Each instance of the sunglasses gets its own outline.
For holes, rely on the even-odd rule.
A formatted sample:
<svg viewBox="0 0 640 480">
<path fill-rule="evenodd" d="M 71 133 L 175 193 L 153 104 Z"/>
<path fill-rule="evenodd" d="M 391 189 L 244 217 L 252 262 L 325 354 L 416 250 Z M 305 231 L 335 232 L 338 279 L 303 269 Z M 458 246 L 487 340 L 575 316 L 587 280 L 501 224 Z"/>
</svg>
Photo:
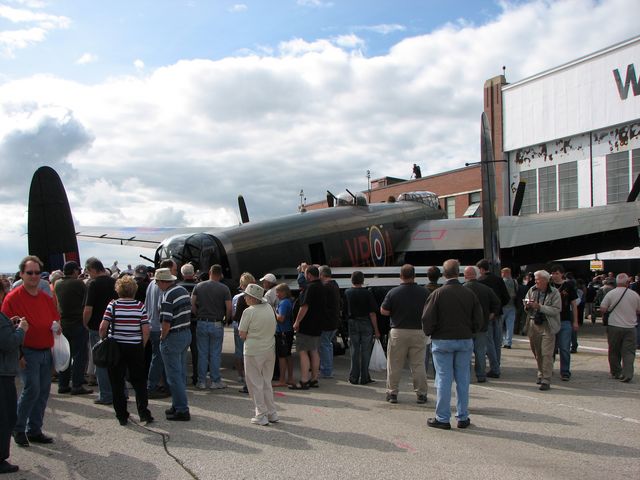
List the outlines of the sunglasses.
<svg viewBox="0 0 640 480">
<path fill-rule="evenodd" d="M 25 271 L 24 273 L 27 275 L 39 275 L 42 273 L 39 271 Z"/>
</svg>

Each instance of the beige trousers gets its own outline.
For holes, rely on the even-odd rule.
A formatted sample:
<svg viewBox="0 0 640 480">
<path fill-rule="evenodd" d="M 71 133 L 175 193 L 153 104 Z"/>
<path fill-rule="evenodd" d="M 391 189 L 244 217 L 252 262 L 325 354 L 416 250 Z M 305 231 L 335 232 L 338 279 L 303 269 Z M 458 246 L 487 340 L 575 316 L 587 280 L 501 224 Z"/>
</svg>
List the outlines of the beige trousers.
<svg viewBox="0 0 640 480">
<path fill-rule="evenodd" d="M 555 347 L 556 335 L 550 333 L 547 321 L 540 325 L 536 325 L 532 319 L 528 319 L 528 335 L 531 349 L 537 362 L 538 378 L 544 383 L 550 384 L 553 368 L 553 358 Z"/>
<path fill-rule="evenodd" d="M 387 352 L 387 392 L 397 396 L 400 378 L 407 358 L 409 362 L 409 367 L 412 375 L 414 391 L 420 395 L 427 395 L 427 379 L 425 365 L 425 358 L 427 339 L 422 330 L 414 329 L 400 329 L 392 328 L 389 333 Z"/>
<path fill-rule="evenodd" d="M 267 353 L 253 356 L 245 355 L 244 359 L 245 379 L 248 390 L 254 401 L 256 417 L 273 414 L 276 413 L 276 409 L 272 387 L 272 379 L 275 361 L 275 352 L 272 351 Z"/>
</svg>

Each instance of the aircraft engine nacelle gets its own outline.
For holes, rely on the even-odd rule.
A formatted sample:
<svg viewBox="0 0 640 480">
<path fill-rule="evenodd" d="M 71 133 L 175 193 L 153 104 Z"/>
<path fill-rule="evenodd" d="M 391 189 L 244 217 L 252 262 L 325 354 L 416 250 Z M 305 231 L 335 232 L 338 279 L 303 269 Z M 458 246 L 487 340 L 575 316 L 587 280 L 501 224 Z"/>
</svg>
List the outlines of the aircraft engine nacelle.
<svg viewBox="0 0 640 480">
<path fill-rule="evenodd" d="M 216 264 L 222 265 L 224 270 L 228 269 L 228 263 L 223 252 L 221 247 L 214 236 L 206 233 L 197 233 L 195 234 L 189 234 L 177 235 L 164 240 L 156 250 L 155 259 L 156 268 L 164 259 L 172 259 L 180 266 L 187 263 L 193 264 L 195 269 L 201 272 L 208 271 L 211 265 Z"/>
</svg>

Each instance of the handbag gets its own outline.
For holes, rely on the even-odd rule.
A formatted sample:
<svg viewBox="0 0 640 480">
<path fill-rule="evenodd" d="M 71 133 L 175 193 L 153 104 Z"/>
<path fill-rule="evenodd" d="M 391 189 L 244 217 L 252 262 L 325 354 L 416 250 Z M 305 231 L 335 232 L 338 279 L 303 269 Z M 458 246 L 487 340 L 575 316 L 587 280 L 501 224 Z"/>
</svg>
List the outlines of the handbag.
<svg viewBox="0 0 640 480">
<path fill-rule="evenodd" d="M 376 338 L 374 343 L 369 365 L 369 370 L 376 372 L 386 370 L 387 362 L 385 354 L 381 344 L 380 340 Z"/>
<path fill-rule="evenodd" d="M 116 313 L 115 303 L 113 303 L 113 320 L 110 324 L 111 336 L 107 335 L 107 337 L 97 342 L 92 348 L 93 361 L 96 366 L 106 368 L 113 367 L 119 363 L 120 359 L 120 350 L 116 340 L 113 338 Z"/>
<path fill-rule="evenodd" d="M 69 367 L 70 361 L 70 345 L 66 337 L 62 334 L 54 334 L 54 345 L 51 349 L 53 360 L 55 370 L 59 373 L 65 370 Z"/>
<path fill-rule="evenodd" d="M 620 302 L 624 296 L 628 288 L 625 288 L 625 290 L 619 299 L 613 307 L 602 314 L 602 321 L 604 326 L 608 326 L 608 324 L 609 316 Z"/>
</svg>

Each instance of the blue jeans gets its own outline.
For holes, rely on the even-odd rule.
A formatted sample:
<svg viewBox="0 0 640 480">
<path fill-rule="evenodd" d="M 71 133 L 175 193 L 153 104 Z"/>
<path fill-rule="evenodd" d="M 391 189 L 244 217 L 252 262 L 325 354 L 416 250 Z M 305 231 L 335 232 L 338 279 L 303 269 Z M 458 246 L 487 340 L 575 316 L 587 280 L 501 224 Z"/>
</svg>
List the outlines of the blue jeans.
<svg viewBox="0 0 640 480">
<path fill-rule="evenodd" d="M 95 366 L 96 374 L 96 378 L 98 383 L 99 391 L 99 400 L 106 402 L 112 402 L 113 398 L 111 385 L 109 377 L 107 368 Z M 92 348 L 100 339 L 99 332 L 96 330 L 89 330 L 89 335 L 91 346 Z"/>
<path fill-rule="evenodd" d="M 468 409 L 470 376 L 470 370 L 469 366 L 473 349 L 473 339 L 449 340 L 440 340 L 432 339 L 432 346 L 433 359 L 436 371 L 435 385 L 437 389 L 436 412 L 436 419 L 441 422 L 449 423 L 451 414 L 451 390 L 453 379 L 456 383 L 457 411 L 456 418 L 460 421 L 467 420 L 469 415 Z"/>
<path fill-rule="evenodd" d="M 571 377 L 570 366 L 570 351 L 572 327 L 572 321 L 561 321 L 561 326 L 560 330 L 556 335 L 556 348 L 559 352 L 560 360 L 560 370 L 561 376 L 567 377 Z"/>
<path fill-rule="evenodd" d="M 26 367 L 19 372 L 23 385 L 23 389 L 17 402 L 17 420 L 14 428 L 15 432 L 26 432 L 30 435 L 39 435 L 42 431 L 43 419 L 49 396 L 51 384 L 52 355 L 50 349 L 38 350 L 23 347 L 23 351 Z"/>
<path fill-rule="evenodd" d="M 209 369 L 212 382 L 221 382 L 220 370 L 224 333 L 224 328 L 221 322 L 210 322 L 199 320 L 197 323 L 197 338 L 198 360 L 198 383 L 206 383 L 206 378 L 207 370 Z"/>
<path fill-rule="evenodd" d="M 324 377 L 331 377 L 333 374 L 333 345 L 332 341 L 336 334 L 337 330 L 330 330 L 328 331 L 322 331 L 321 335 L 319 352 L 320 356 L 320 375 Z"/>
<path fill-rule="evenodd" d="M 475 360 L 475 364 L 474 365 L 476 378 L 479 380 L 486 380 L 486 360 L 487 350 L 488 332 L 479 332 L 474 335 L 473 342 L 473 348 Z"/>
<path fill-rule="evenodd" d="M 70 381 L 73 388 L 81 388 L 83 384 L 85 371 L 87 364 L 87 350 L 88 330 L 81 324 L 75 324 L 63 328 L 63 334 L 67 339 L 70 345 L 71 362 L 68 368 L 59 374 L 59 381 L 58 388 L 69 386 Z"/>
<path fill-rule="evenodd" d="M 512 344 L 516 314 L 516 310 L 515 306 L 505 306 L 504 305 L 502 319 L 503 317 L 504 327 L 503 344 L 507 346 L 511 346 Z"/>
<path fill-rule="evenodd" d="M 499 317 L 489 322 L 487 334 L 487 356 L 489 359 L 490 372 L 499 375 L 500 371 L 501 351 L 502 345 L 502 324 L 501 317 Z"/>
<path fill-rule="evenodd" d="M 350 347 L 351 367 L 349 375 L 349 381 L 355 384 L 368 382 L 370 378 L 368 369 L 372 351 L 373 337 L 373 327 L 369 318 L 355 319 L 348 319 Z"/>
<path fill-rule="evenodd" d="M 163 359 L 160 350 L 160 331 L 150 331 L 150 340 L 152 349 L 152 353 L 147 382 L 147 387 L 148 391 L 153 391 L 157 390 L 160 379 L 165 376 Z"/>
<path fill-rule="evenodd" d="M 172 406 L 176 412 L 180 412 L 184 413 L 189 411 L 186 389 L 186 367 L 185 369 L 188 348 L 191 342 L 191 332 L 189 326 L 178 330 L 170 331 L 165 339 L 160 342 L 160 349 L 163 359 L 168 384 L 171 390 L 172 400 Z"/>
</svg>

